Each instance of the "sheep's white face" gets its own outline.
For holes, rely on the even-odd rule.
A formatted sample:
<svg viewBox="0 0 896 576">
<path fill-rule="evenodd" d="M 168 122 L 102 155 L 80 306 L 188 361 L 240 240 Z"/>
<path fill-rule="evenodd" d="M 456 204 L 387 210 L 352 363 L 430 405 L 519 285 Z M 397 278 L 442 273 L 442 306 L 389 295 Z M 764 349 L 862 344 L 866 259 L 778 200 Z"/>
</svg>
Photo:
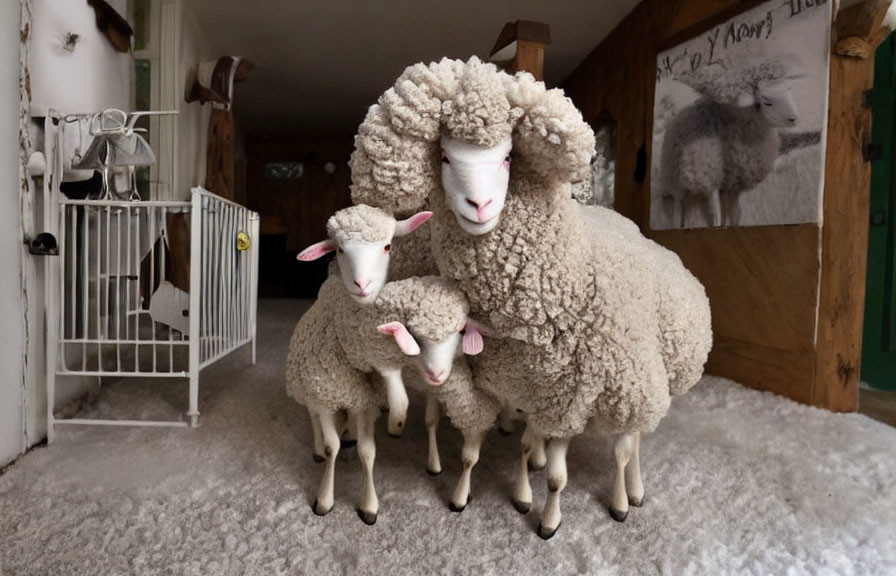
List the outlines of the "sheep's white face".
<svg viewBox="0 0 896 576">
<path fill-rule="evenodd" d="M 509 137 L 498 146 L 486 148 L 460 140 L 444 137 L 441 141 L 442 151 L 442 182 L 448 205 L 455 215 L 459 225 L 465 232 L 475 235 L 485 234 L 496 228 L 505 203 L 509 180 L 512 141 Z"/>
<path fill-rule="evenodd" d="M 375 242 L 347 242 L 340 244 L 337 248 L 337 259 L 340 269 L 343 283 L 350 296 L 358 303 L 367 304 L 374 302 L 387 281 L 390 257 L 391 239 L 387 241 Z"/>
<path fill-rule="evenodd" d="M 393 234 L 390 238 L 374 242 L 356 241 L 347 241 L 339 243 L 331 238 L 309 246 L 298 255 L 297 260 L 308 261 L 315 260 L 332 251 L 336 251 L 343 283 L 351 298 L 361 304 L 372 304 L 376 299 L 387 282 L 392 239 L 402 237 L 410 233 L 425 222 L 432 216 L 432 212 L 425 211 L 416 214 L 404 220 L 396 221 Z"/>
<path fill-rule="evenodd" d="M 756 106 L 771 127 L 791 127 L 797 124 L 799 116 L 798 108 L 792 93 L 789 83 L 780 82 L 760 86 L 753 95 L 742 96 L 739 102 L 743 107 Z"/>
<path fill-rule="evenodd" d="M 392 335 L 402 352 L 407 355 L 415 357 L 416 366 L 426 383 L 434 388 L 444 384 L 450 376 L 456 359 L 461 353 L 475 355 L 483 350 L 483 342 L 478 324 L 468 319 L 466 323 L 461 325 L 457 330 L 442 341 L 435 341 L 410 333 L 402 323 L 396 321 L 378 327 L 379 333 Z"/>
</svg>

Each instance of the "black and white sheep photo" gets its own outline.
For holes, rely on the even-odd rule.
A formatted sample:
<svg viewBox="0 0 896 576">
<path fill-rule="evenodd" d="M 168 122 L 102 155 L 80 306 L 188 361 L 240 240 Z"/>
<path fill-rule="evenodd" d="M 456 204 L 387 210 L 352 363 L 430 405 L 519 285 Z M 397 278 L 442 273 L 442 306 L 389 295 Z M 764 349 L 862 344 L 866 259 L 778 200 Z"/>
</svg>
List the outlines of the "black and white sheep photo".
<svg viewBox="0 0 896 576">
<path fill-rule="evenodd" d="M 766 2 L 658 55 L 654 112 L 651 173 L 651 228 L 657 229 L 809 223 L 819 221 L 824 154 L 821 144 L 826 122 L 826 107 L 830 6 L 826 2 L 795 12 L 788 3 Z"/>
</svg>

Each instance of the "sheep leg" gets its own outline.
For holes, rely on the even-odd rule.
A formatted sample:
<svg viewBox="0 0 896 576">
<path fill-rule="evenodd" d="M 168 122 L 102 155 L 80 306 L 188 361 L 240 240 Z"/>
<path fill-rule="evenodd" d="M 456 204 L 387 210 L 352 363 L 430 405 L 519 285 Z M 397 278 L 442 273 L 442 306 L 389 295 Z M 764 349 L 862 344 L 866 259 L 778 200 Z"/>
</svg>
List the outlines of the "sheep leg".
<svg viewBox="0 0 896 576">
<path fill-rule="evenodd" d="M 365 479 L 363 496 L 357 512 L 362 521 L 368 525 L 372 525 L 376 522 L 378 510 L 378 500 L 375 489 L 373 475 L 373 469 L 376 450 L 374 436 L 374 425 L 378 412 L 377 408 L 367 408 L 355 414 L 358 434 L 357 449 Z"/>
<path fill-rule="evenodd" d="M 389 370 L 380 372 L 385 382 L 389 413 L 387 423 L 387 431 L 390 436 L 397 438 L 401 436 L 403 432 L 409 403 L 407 393 L 399 370 Z"/>
<path fill-rule="evenodd" d="M 735 226 L 739 225 L 740 215 L 739 194 L 730 192 L 724 195 L 724 222 L 726 226 Z"/>
<path fill-rule="evenodd" d="M 684 228 L 685 224 L 683 204 L 684 202 L 684 197 L 672 197 L 672 212 L 673 210 L 672 218 L 673 226 L 677 226 L 679 228 Z"/>
<path fill-rule="evenodd" d="M 440 416 L 440 406 L 438 397 L 432 393 L 427 393 L 427 399 L 425 415 L 425 422 L 428 438 L 428 455 L 427 472 L 431 475 L 435 476 L 442 472 L 436 434 Z"/>
<path fill-rule="evenodd" d="M 626 486 L 626 468 L 632 458 L 635 448 L 635 433 L 624 433 L 617 437 L 614 448 L 614 454 L 616 462 L 616 474 L 614 483 L 613 496 L 609 512 L 612 518 L 617 521 L 622 522 L 626 519 L 629 508 L 629 501 Z"/>
<path fill-rule="evenodd" d="M 560 496 L 567 483 L 567 476 L 566 455 L 569 443 L 569 438 L 551 438 L 547 444 L 547 475 L 548 495 L 537 531 L 538 535 L 543 539 L 547 540 L 553 537 L 560 525 L 562 516 L 560 510 Z"/>
<path fill-rule="evenodd" d="M 625 485 L 629 504 L 636 507 L 640 507 L 643 503 L 644 495 L 645 492 L 641 476 L 639 457 L 641 434 L 639 431 L 634 434 L 634 442 L 631 460 L 625 470 Z"/>
<path fill-rule="evenodd" d="M 714 227 L 719 227 L 722 225 L 721 216 L 720 194 L 718 190 L 716 190 L 709 193 L 707 197 L 708 201 L 711 219 L 711 225 Z"/>
<path fill-rule="evenodd" d="M 532 498 L 532 492 L 528 476 L 528 465 L 533 449 L 533 444 L 537 440 L 537 436 L 532 430 L 531 426 L 527 426 L 522 436 L 521 443 L 521 457 L 519 470 L 513 496 L 511 500 L 514 507 L 520 513 L 525 514 L 529 512 L 531 508 Z"/>
<path fill-rule="evenodd" d="M 472 470 L 479 458 L 481 446 L 485 435 L 484 431 L 478 432 L 466 431 L 463 433 L 464 441 L 462 452 L 463 469 L 452 499 L 448 507 L 455 512 L 459 512 L 463 511 L 469 501 L 470 493 L 470 483 Z"/>
<path fill-rule="evenodd" d="M 340 440 L 335 415 L 329 412 L 320 412 L 318 416 L 320 423 L 324 445 L 324 451 L 326 458 L 326 467 L 322 478 L 317 497 L 312 507 L 316 514 L 322 516 L 330 511 L 334 502 L 334 483 L 335 463 L 340 447 Z"/>
<path fill-rule="evenodd" d="M 320 423 L 318 417 L 309 409 L 308 411 L 311 422 L 314 442 L 313 457 L 314 462 L 321 463 L 325 461 L 324 452 L 324 447 Z"/>
<path fill-rule="evenodd" d="M 349 448 L 356 445 L 358 437 L 358 417 L 356 413 L 349 413 L 345 423 L 341 440 L 341 448 Z"/>
<path fill-rule="evenodd" d="M 499 416 L 498 426 L 499 432 L 503 435 L 511 435 L 515 430 L 515 423 L 516 411 L 512 405 L 508 404 L 504 404 Z"/>
<path fill-rule="evenodd" d="M 533 432 L 532 449 L 529 460 L 529 468 L 534 471 L 538 471 L 543 470 L 547 462 L 546 449 L 546 442 L 544 437 L 538 434 Z"/>
</svg>

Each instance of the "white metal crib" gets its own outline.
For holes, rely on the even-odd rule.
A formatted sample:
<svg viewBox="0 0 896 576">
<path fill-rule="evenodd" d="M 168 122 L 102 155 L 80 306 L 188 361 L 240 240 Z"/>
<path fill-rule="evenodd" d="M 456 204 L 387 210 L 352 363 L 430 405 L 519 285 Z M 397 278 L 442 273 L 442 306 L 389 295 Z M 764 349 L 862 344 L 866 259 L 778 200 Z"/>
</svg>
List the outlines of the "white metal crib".
<svg viewBox="0 0 896 576">
<path fill-rule="evenodd" d="M 258 214 L 201 188 L 193 188 L 191 201 L 93 199 L 75 200 L 65 197 L 59 190 L 65 121 L 54 127 L 48 122 L 44 209 L 45 229 L 58 240 L 58 256 L 46 257 L 47 378 L 48 442 L 53 442 L 56 424 L 198 426 L 199 377 L 201 370 L 248 343 L 254 365 L 255 357 L 259 225 Z M 112 419 L 61 418 L 54 417 L 57 376 L 183 378 L 189 381 L 187 418 L 167 421 Z M 188 267 L 185 246 L 175 255 L 171 241 L 175 226 L 189 246 Z"/>
</svg>

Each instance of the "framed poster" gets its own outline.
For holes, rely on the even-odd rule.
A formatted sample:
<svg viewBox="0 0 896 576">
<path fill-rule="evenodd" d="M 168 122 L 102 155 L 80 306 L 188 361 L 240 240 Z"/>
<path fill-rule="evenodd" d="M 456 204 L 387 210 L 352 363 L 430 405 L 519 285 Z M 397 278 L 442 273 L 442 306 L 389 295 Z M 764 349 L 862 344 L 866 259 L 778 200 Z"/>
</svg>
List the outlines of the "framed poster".
<svg viewBox="0 0 896 576">
<path fill-rule="evenodd" d="M 831 15 L 831 3 L 826 0 L 771 0 L 711 28 L 707 31 L 658 54 L 652 140 L 650 223 L 652 229 L 777 225 L 819 222 L 821 217 L 827 111 Z"/>
</svg>

